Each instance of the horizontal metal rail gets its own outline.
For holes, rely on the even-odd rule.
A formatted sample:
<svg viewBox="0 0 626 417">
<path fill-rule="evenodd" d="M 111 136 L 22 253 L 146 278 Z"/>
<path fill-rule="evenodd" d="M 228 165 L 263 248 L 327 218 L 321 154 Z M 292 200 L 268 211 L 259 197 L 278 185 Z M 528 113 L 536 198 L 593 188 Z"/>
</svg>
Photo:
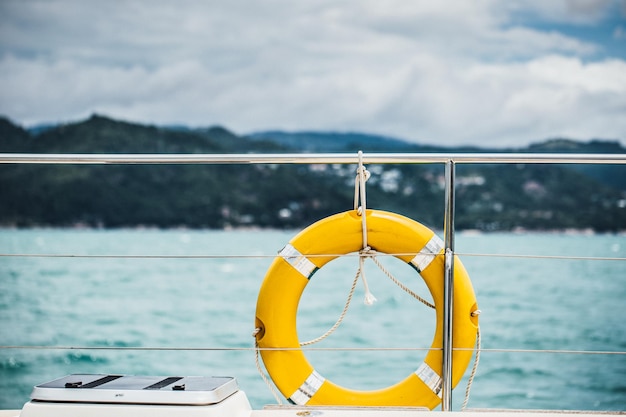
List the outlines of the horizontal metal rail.
<svg viewBox="0 0 626 417">
<path fill-rule="evenodd" d="M 0 164 L 330 164 L 351 164 L 357 162 L 357 154 L 337 153 L 238 154 L 48 154 L 2 153 L 0 157 Z M 542 153 L 363 153 L 363 163 L 372 164 L 396 164 L 441 163 L 452 161 L 458 164 L 495 163 L 549 163 L 572 164 L 626 164 L 626 154 L 582 154 Z"/>
<path fill-rule="evenodd" d="M 444 348 L 422 347 L 342 347 L 338 346 L 332 347 L 310 347 L 312 346 L 262 348 L 253 346 L 247 347 L 212 347 L 206 346 L 202 347 L 194 346 L 74 346 L 68 345 L 64 346 L 58 345 L 6 345 L 0 346 L 0 350 L 88 350 L 111 351 L 254 351 L 344 351 L 354 351 L 358 352 L 371 351 L 385 352 L 390 351 L 442 351 Z M 626 356 L 626 351 L 586 350 L 558 349 L 530 349 L 508 348 L 480 348 L 479 352 L 498 353 L 538 353 L 557 354 L 580 355 L 611 355 Z M 452 351 L 469 351 L 474 352 L 478 349 L 472 348 L 453 348 Z"/>
<path fill-rule="evenodd" d="M 273 259 L 281 255 L 273 254 L 207 254 L 185 255 L 145 254 L 99 254 L 43 253 L 0 253 L 0 258 L 66 258 L 89 259 Z M 625 257 L 572 256 L 564 255 L 505 254 L 489 253 L 467 253 L 455 251 L 455 254 L 461 257 L 489 257 L 523 259 L 556 260 L 601 261 L 626 261 Z M 335 258 L 342 257 L 351 257 L 368 256 L 368 255 L 356 253 L 345 254 L 333 253 L 327 253 L 323 254 L 307 254 L 307 258 L 331 257 Z M 379 257 L 385 257 L 416 256 L 420 252 L 382 253 L 375 254 Z"/>
</svg>

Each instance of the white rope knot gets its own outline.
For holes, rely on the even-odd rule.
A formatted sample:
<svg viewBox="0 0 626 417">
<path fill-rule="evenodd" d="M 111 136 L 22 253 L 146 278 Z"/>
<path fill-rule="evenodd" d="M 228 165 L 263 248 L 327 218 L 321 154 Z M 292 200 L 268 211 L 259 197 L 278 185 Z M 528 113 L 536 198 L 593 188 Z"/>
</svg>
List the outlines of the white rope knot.
<svg viewBox="0 0 626 417">
<path fill-rule="evenodd" d="M 361 165 L 359 167 L 358 165 L 356 172 L 358 177 L 360 181 L 367 182 L 371 176 L 371 173 L 367 170 L 365 166 Z"/>
<path fill-rule="evenodd" d="M 365 259 L 369 257 L 373 258 L 377 252 L 367 246 L 359 252 L 359 267 L 358 274 L 361 278 L 363 282 L 365 293 L 364 304 L 370 306 L 374 304 L 377 300 L 375 296 L 370 291 L 364 271 L 364 263 Z"/>
<path fill-rule="evenodd" d="M 368 246 L 365 247 L 359 251 L 359 255 L 362 257 L 366 258 L 370 258 L 376 256 L 377 252 L 375 250 Z"/>
</svg>

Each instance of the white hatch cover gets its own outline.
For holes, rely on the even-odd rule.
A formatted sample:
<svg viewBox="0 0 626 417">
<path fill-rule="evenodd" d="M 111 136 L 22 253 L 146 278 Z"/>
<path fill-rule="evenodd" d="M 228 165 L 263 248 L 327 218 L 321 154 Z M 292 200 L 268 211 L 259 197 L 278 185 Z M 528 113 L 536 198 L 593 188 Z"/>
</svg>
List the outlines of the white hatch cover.
<svg viewBox="0 0 626 417">
<path fill-rule="evenodd" d="M 204 405 L 218 403 L 239 390 L 236 380 L 232 377 L 172 376 L 168 377 L 160 376 L 132 376 L 97 374 L 73 374 L 46 383 L 35 386 L 31 394 L 31 399 L 37 401 L 60 402 L 99 403 L 153 404 Z"/>
</svg>

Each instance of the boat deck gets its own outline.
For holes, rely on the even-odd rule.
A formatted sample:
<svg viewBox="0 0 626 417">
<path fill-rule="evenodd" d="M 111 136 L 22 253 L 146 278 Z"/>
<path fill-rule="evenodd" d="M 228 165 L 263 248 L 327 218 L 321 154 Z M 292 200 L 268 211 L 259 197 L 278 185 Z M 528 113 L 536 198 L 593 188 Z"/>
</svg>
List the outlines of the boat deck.
<svg viewBox="0 0 626 417">
<path fill-rule="evenodd" d="M 380 408 L 374 407 L 370 408 L 358 407 L 354 408 L 322 407 L 276 407 L 272 406 L 262 410 L 254 410 L 232 417 L 305 417 L 309 416 L 332 417 L 378 417 L 382 416 L 395 417 L 419 417 L 432 416 L 433 411 L 404 408 Z M 595 417 L 603 415 L 626 415 L 626 412 L 612 411 L 614 412 L 559 410 L 496 410 L 482 409 L 480 410 L 456 411 L 445 412 L 449 417 L 479 417 L 487 415 L 491 417 L 518 417 L 526 415 L 532 416 L 581 417 Z M 20 417 L 20 410 L 0 410 L 0 417 Z M 156 414 L 146 413 L 145 416 L 153 416 Z M 140 412 L 134 415 L 141 416 Z M 177 415 L 171 410 L 172 415 Z"/>
</svg>

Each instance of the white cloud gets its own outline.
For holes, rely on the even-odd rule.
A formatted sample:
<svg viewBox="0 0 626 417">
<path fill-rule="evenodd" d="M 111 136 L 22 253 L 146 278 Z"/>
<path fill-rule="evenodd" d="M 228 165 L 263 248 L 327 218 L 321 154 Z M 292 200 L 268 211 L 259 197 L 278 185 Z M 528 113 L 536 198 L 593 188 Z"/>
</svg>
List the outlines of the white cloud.
<svg viewBox="0 0 626 417">
<path fill-rule="evenodd" d="M 270 128 L 362 131 L 391 135 L 427 142 L 511 145 L 557 136 L 626 138 L 625 114 L 624 61 L 610 58 L 596 61 L 583 60 L 598 51 L 598 45 L 553 31 L 525 27 L 515 15 L 534 14 L 546 19 L 579 20 L 578 14 L 598 17 L 615 3 L 610 1 L 501 2 L 495 1 L 406 2 L 398 0 L 333 2 L 329 1 L 205 2 L 102 2 L 69 0 L 27 1 L 5 0 L 0 6 L 0 112 L 24 124 L 81 118 L 94 111 L 129 120 L 154 123 L 222 124 L 240 133 Z"/>
<path fill-rule="evenodd" d="M 511 137 L 520 139 L 530 131 L 538 138 L 563 136 L 581 139 L 594 137 L 622 138 L 626 127 L 626 121 L 622 116 L 626 108 L 626 62 L 615 60 L 585 64 L 578 59 L 555 56 L 548 56 L 525 63 L 503 66 L 479 66 L 473 69 L 478 83 L 491 79 L 500 81 L 496 88 L 506 93 L 498 95 L 495 91 L 486 91 L 485 96 L 491 99 L 494 112 L 493 123 Z"/>
<path fill-rule="evenodd" d="M 585 64 L 576 58 L 565 58 L 561 56 L 547 56 L 532 62 L 528 65 L 529 73 L 540 82 L 548 83 L 556 87 L 575 88 L 591 93 L 613 93 L 617 95 L 626 94 L 626 62 L 619 60 L 609 60 Z"/>
</svg>

